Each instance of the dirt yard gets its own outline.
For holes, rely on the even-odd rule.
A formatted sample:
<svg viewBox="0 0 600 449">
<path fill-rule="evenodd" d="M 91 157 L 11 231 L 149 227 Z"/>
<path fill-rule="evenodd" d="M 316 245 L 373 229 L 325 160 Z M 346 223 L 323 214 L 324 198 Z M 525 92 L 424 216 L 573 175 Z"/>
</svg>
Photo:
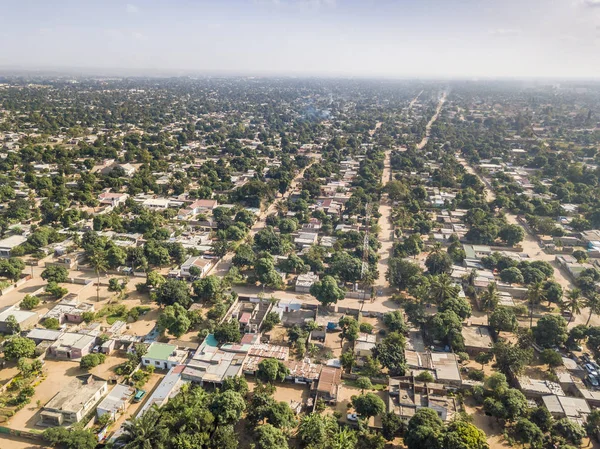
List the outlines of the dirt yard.
<svg viewBox="0 0 600 449">
<path fill-rule="evenodd" d="M 77 362 L 66 360 L 46 360 L 44 366 L 44 371 L 46 376 L 40 384 L 35 387 L 35 393 L 29 404 L 15 414 L 10 420 L 8 424 L 10 428 L 22 430 L 41 429 L 35 425 L 40 419 L 39 414 L 42 407 L 68 383 L 76 376 L 83 375 L 89 372 L 85 370 L 82 370 Z M 109 356 L 104 363 L 92 369 L 90 372 L 104 379 L 108 379 L 114 376 L 113 368 L 125 361 L 125 358 L 116 356 Z"/>
<path fill-rule="evenodd" d="M 30 439 L 2 434 L 0 437 L 0 447 L 3 449 L 49 449 L 49 447 Z"/>
</svg>

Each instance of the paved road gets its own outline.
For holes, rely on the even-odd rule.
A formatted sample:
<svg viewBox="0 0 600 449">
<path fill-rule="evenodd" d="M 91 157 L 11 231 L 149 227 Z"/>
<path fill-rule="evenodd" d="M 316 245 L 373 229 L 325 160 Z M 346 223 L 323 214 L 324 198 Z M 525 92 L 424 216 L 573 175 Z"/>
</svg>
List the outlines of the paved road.
<svg viewBox="0 0 600 449">
<path fill-rule="evenodd" d="M 439 101 L 435 113 L 430 120 L 426 126 L 426 130 L 425 135 L 422 140 L 417 146 L 417 149 L 420 150 L 424 148 L 427 144 L 429 140 L 432 125 L 438 118 L 442 108 L 447 96 L 447 92 L 443 92 L 442 96 Z"/>
</svg>

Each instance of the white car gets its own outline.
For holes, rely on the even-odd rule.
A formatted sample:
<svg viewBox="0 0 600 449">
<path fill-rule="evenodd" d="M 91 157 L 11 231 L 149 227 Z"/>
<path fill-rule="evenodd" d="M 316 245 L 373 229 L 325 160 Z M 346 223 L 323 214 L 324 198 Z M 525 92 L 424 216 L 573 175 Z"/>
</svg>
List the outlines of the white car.
<svg viewBox="0 0 600 449">
<path fill-rule="evenodd" d="M 358 417 L 357 414 L 353 413 L 349 413 L 348 415 L 347 413 L 347 420 L 349 421 L 356 422 L 358 421 Z"/>
</svg>

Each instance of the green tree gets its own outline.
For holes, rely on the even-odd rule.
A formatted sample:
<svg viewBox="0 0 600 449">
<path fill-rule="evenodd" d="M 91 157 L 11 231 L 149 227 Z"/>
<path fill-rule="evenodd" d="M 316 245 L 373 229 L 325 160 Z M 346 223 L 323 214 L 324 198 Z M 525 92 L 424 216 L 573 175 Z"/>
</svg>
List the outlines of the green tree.
<svg viewBox="0 0 600 449">
<path fill-rule="evenodd" d="M 285 365 L 280 361 L 276 359 L 272 358 L 268 358 L 261 361 L 258 366 L 257 377 L 262 380 L 268 382 L 272 382 L 276 381 L 283 382 L 288 374 L 289 376 L 289 371 Z"/>
<path fill-rule="evenodd" d="M 241 394 L 232 390 L 229 390 L 213 395 L 211 404 L 209 405 L 209 409 L 215 417 L 219 425 L 228 425 L 237 423 L 240 419 L 246 408 L 245 400 Z"/>
<path fill-rule="evenodd" d="M 43 271 L 41 275 L 42 279 L 47 280 L 45 281 L 51 282 L 62 283 L 67 282 L 69 274 L 68 270 L 66 268 L 57 266 L 49 266 Z"/>
<path fill-rule="evenodd" d="M 214 336 L 217 341 L 222 344 L 225 343 L 236 343 L 241 341 L 241 335 L 238 323 L 234 321 L 228 321 L 230 322 L 225 322 L 217 326 L 214 331 Z"/>
<path fill-rule="evenodd" d="M 373 393 L 368 393 L 352 397 L 352 404 L 358 414 L 363 417 L 368 418 L 372 416 L 377 416 L 382 414 L 385 410 L 385 405 L 382 399 L 377 395 Z"/>
<path fill-rule="evenodd" d="M 387 412 L 382 415 L 382 434 L 384 438 L 388 441 L 394 440 L 397 434 L 402 430 L 404 426 L 404 422 L 400 416 L 393 412 Z"/>
<path fill-rule="evenodd" d="M 345 297 L 345 289 L 338 287 L 336 280 L 331 276 L 326 276 L 320 281 L 318 281 L 313 284 L 310 289 L 310 293 L 325 307 L 331 304 L 334 304 Z"/>
<path fill-rule="evenodd" d="M 456 420 L 449 423 L 444 434 L 443 441 L 443 445 L 444 449 L 489 449 L 485 433 L 467 421 Z"/>
<path fill-rule="evenodd" d="M 104 354 L 96 353 L 91 353 L 93 354 L 88 354 L 84 356 L 80 359 L 80 368 L 88 370 L 101 364 L 104 363 L 106 357 Z"/>
<path fill-rule="evenodd" d="M 541 444 L 543 438 L 543 434 L 539 427 L 527 419 L 523 418 L 518 420 L 515 426 L 514 431 L 515 438 L 520 442 L 524 443 L 528 443 L 532 447 L 536 447 Z"/>
<path fill-rule="evenodd" d="M 97 444 L 97 438 L 93 431 L 76 428 L 72 429 L 68 429 L 64 427 L 53 427 L 47 429 L 43 432 L 42 437 L 45 441 L 55 447 L 59 447 L 65 449 L 94 449 Z"/>
<path fill-rule="evenodd" d="M 383 317 L 383 321 L 387 328 L 392 332 L 404 333 L 408 331 L 408 327 L 404 321 L 404 318 L 402 312 L 398 310 L 394 311 L 385 313 Z"/>
<path fill-rule="evenodd" d="M 416 264 L 401 258 L 393 257 L 389 259 L 388 270 L 386 274 L 386 278 L 390 284 L 402 290 L 406 289 L 410 285 L 411 281 L 421 276 L 422 272 L 421 268 Z"/>
<path fill-rule="evenodd" d="M 442 421 L 435 410 L 428 408 L 422 408 L 417 410 L 413 416 L 409 421 L 407 427 L 404 437 L 404 442 L 408 449 L 442 449 L 442 441 L 444 430 L 444 426 Z"/>
<path fill-rule="evenodd" d="M 99 301 L 100 281 L 100 273 L 108 271 L 108 266 L 107 255 L 105 251 L 95 248 L 92 253 L 87 256 L 90 266 L 94 269 L 97 279 L 96 287 L 97 297 L 97 301 Z"/>
<path fill-rule="evenodd" d="M 567 418 L 563 418 L 558 420 L 553 424 L 552 428 L 553 432 L 561 436 L 568 442 L 578 447 L 582 444 L 582 439 L 586 436 L 586 432 L 584 428 L 580 425 L 574 422 Z"/>
<path fill-rule="evenodd" d="M 192 302 L 188 285 L 183 281 L 172 279 L 168 279 L 158 287 L 155 293 L 155 298 L 156 302 L 162 305 L 172 305 L 176 303 L 187 309 L 191 304 Z"/>
<path fill-rule="evenodd" d="M 501 227 L 498 233 L 498 237 L 505 242 L 508 246 L 514 246 L 522 241 L 523 241 L 525 234 L 523 229 L 521 226 L 513 224 L 507 224 Z"/>
<path fill-rule="evenodd" d="M 511 284 L 521 284 L 525 282 L 522 272 L 516 267 L 509 267 L 504 269 L 500 273 L 500 277 L 502 281 Z"/>
<path fill-rule="evenodd" d="M 54 317 L 49 317 L 44 320 L 43 324 L 45 328 L 49 329 L 56 330 L 60 328 L 60 323 L 58 319 Z"/>
<path fill-rule="evenodd" d="M 188 315 L 188 311 L 182 307 L 178 302 L 173 305 L 167 306 L 157 320 L 157 325 L 160 332 L 164 332 L 166 329 L 171 334 L 177 338 L 179 338 L 189 330 L 191 326 L 191 321 Z"/>
<path fill-rule="evenodd" d="M 552 349 L 544 349 L 540 354 L 540 361 L 545 364 L 547 364 L 551 367 L 557 367 L 563 365 L 562 355 L 558 352 Z"/>
<path fill-rule="evenodd" d="M 562 309 L 569 312 L 569 320 L 567 324 L 571 324 L 570 323 L 574 315 L 581 313 L 582 303 L 581 296 L 581 292 L 579 288 L 574 288 L 569 290 L 565 296 L 565 299 L 559 304 Z"/>
<path fill-rule="evenodd" d="M 34 356 L 35 350 L 35 343 L 31 340 L 27 338 L 23 337 L 15 336 L 6 341 L 4 345 L 4 357 L 8 360 L 17 360 L 23 357 L 30 358 Z"/>
<path fill-rule="evenodd" d="M 31 310 L 38 306 L 40 302 L 39 298 L 36 296 L 26 295 L 21 302 L 20 305 L 21 308 L 27 310 Z"/>
<path fill-rule="evenodd" d="M 195 296 L 201 301 L 207 301 L 214 303 L 222 298 L 224 290 L 221 278 L 214 275 L 210 275 L 204 278 L 193 282 L 192 286 Z"/>
<path fill-rule="evenodd" d="M 256 449 L 288 449 L 288 441 L 283 431 L 269 424 L 263 424 L 255 429 L 255 433 Z"/>
<path fill-rule="evenodd" d="M 464 298 L 458 297 L 452 297 L 444 300 L 440 305 L 438 310 L 442 312 L 447 311 L 453 311 L 459 317 L 464 320 L 471 316 L 472 312 L 471 306 Z"/>
<path fill-rule="evenodd" d="M 567 324 L 563 317 L 556 315 L 546 315 L 539 319 L 536 326 L 532 328 L 534 338 L 537 344 L 544 348 L 551 348 L 557 346 L 561 346 L 566 342 L 568 335 Z"/>
<path fill-rule="evenodd" d="M 489 321 L 489 325 L 497 332 L 515 332 L 518 327 L 518 321 L 514 311 L 512 308 L 504 307 L 500 307 L 490 314 Z"/>
<path fill-rule="evenodd" d="M 161 414 L 157 406 L 151 406 L 145 413 L 138 417 L 127 420 L 122 426 L 123 432 L 117 439 L 117 443 L 123 444 L 123 448 L 128 449 L 147 449 L 162 448 L 167 442 L 169 438 L 169 431 L 161 419 Z"/>
<path fill-rule="evenodd" d="M 21 332 L 21 328 L 20 325 L 14 315 L 9 315 L 6 319 L 6 327 L 9 333 L 12 335 L 16 334 Z"/>
<path fill-rule="evenodd" d="M 361 389 L 361 393 L 364 394 L 364 390 L 370 390 L 374 387 L 371 381 L 368 377 L 359 377 L 356 381 L 356 386 Z"/>
<path fill-rule="evenodd" d="M 427 268 L 429 273 L 433 275 L 438 275 L 444 273 L 448 273 L 452 266 L 452 260 L 448 254 L 444 252 L 439 249 L 434 249 L 427 257 L 425 261 L 425 265 Z"/>
</svg>

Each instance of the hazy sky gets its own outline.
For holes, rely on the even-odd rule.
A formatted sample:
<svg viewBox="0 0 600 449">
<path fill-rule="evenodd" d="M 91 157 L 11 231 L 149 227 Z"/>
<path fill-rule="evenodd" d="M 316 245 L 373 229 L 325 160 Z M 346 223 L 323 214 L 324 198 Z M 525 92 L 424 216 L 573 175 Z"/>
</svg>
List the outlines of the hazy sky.
<svg viewBox="0 0 600 449">
<path fill-rule="evenodd" d="M 0 0 L 0 68 L 46 68 L 133 69 L 137 71 L 260 74 L 278 74 L 409 77 L 492 76 L 600 77 L 600 0 L 172 0 L 166 1 L 144 0 Z"/>
</svg>

